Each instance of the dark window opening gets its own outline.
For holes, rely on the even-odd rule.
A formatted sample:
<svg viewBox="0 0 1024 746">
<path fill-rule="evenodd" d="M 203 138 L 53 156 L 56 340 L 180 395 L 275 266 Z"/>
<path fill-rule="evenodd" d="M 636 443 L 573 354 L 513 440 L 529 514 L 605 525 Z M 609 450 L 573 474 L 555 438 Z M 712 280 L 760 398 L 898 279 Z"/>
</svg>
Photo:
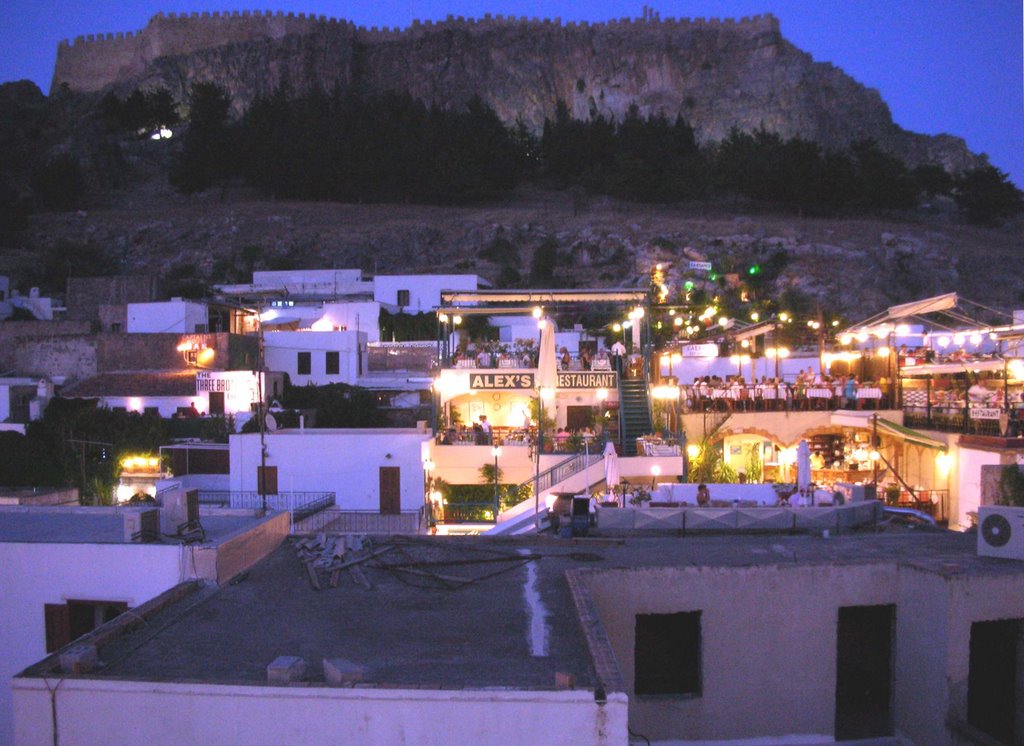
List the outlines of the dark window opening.
<svg viewBox="0 0 1024 746">
<path fill-rule="evenodd" d="M 326 351 L 325 370 L 326 374 L 331 375 L 338 375 L 340 368 L 340 354 L 336 351 Z"/>
<path fill-rule="evenodd" d="M 410 291 L 407 289 L 402 289 L 397 291 L 397 306 L 406 306 L 410 305 Z"/>
<path fill-rule="evenodd" d="M 975 623 L 971 624 L 967 704 L 967 724 L 1006 744 L 1019 743 L 1023 734 L 1014 724 L 1018 712 L 1024 712 L 1017 702 L 1024 704 L 1024 688 L 1017 685 L 1024 653 L 1024 620 L 1010 619 Z"/>
<path fill-rule="evenodd" d="M 702 687 L 701 664 L 701 611 L 666 614 L 637 614 L 635 625 L 635 651 L 634 692 L 638 695 L 700 695 Z"/>
<path fill-rule="evenodd" d="M 297 375 L 310 375 L 311 371 L 311 352 L 297 352 Z"/>
<path fill-rule="evenodd" d="M 209 411 L 211 415 L 225 415 L 225 392 L 209 392 Z"/>
<path fill-rule="evenodd" d="M 110 327 L 110 331 L 114 333 L 120 333 L 122 330 L 122 324 L 119 322 L 113 322 Z"/>
<path fill-rule="evenodd" d="M 892 656 L 894 633 L 895 607 L 890 605 L 844 607 L 839 609 L 837 632 L 837 661 L 835 735 L 836 740 L 876 738 L 893 735 L 891 711 L 892 687 Z"/>
<path fill-rule="evenodd" d="M 44 604 L 44 616 L 47 654 L 57 650 L 111 620 L 128 609 L 127 603 L 112 601 L 82 601 L 70 600 L 65 604 Z"/>
</svg>

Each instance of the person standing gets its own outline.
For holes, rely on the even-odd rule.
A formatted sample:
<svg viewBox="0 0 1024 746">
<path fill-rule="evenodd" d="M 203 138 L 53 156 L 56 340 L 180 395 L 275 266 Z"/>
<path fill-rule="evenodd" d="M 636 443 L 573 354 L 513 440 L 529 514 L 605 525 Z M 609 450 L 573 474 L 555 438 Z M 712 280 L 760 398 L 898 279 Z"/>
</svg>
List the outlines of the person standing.
<svg viewBox="0 0 1024 746">
<path fill-rule="evenodd" d="M 482 445 L 490 445 L 492 442 L 492 429 L 486 415 L 480 415 L 479 419 L 482 435 Z"/>
<path fill-rule="evenodd" d="M 612 345 L 611 349 L 613 356 L 613 365 L 615 371 L 621 374 L 623 369 L 622 362 L 626 352 L 626 347 L 620 340 L 616 340 Z"/>
<path fill-rule="evenodd" d="M 857 380 L 856 376 L 851 374 L 846 381 L 844 389 L 844 393 L 847 408 L 851 409 L 855 408 L 856 404 Z"/>
</svg>

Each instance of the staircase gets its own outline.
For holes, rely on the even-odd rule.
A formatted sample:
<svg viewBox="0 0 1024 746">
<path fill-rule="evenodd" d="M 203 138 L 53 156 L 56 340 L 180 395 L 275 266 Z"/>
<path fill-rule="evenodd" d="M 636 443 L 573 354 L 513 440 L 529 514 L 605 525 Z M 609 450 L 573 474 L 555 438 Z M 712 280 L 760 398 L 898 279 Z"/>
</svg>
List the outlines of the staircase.
<svg viewBox="0 0 1024 746">
<path fill-rule="evenodd" d="M 586 454 L 578 454 L 540 473 L 536 479 L 537 493 L 542 496 L 548 492 L 569 491 L 581 493 L 588 492 L 592 486 L 604 480 L 604 469 L 599 466 L 604 457 L 602 452 Z M 509 535 L 525 533 L 534 531 L 536 526 L 535 506 L 546 520 L 546 503 L 532 497 L 502 513 L 496 526 L 483 533 L 490 535 Z M 532 489 L 536 480 L 532 478 L 522 483 L 520 487 L 528 486 Z M 582 472 L 589 472 L 589 478 Z"/>
<path fill-rule="evenodd" d="M 626 379 L 620 377 L 619 384 L 620 414 L 620 436 L 623 456 L 637 456 L 636 441 L 639 436 L 650 434 L 653 430 L 649 395 L 646 381 L 641 378 Z"/>
</svg>

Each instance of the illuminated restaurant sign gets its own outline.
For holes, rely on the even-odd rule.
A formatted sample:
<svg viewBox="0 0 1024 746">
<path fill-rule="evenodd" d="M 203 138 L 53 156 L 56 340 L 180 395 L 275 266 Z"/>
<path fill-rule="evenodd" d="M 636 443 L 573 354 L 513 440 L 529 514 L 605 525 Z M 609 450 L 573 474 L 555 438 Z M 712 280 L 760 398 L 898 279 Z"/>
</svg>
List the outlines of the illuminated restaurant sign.
<svg viewBox="0 0 1024 746">
<path fill-rule="evenodd" d="M 469 375 L 470 383 L 470 388 L 476 390 L 526 390 L 535 388 L 535 377 L 533 373 L 473 373 Z"/>
<path fill-rule="evenodd" d="M 682 345 L 681 352 L 682 357 L 695 358 L 714 358 L 718 357 L 719 351 L 718 345 L 713 344 L 696 344 Z"/>
<path fill-rule="evenodd" d="M 236 403 L 239 408 L 248 409 L 248 404 L 259 401 L 257 379 L 256 374 L 248 371 L 197 371 L 196 376 L 196 394 L 223 392 L 227 399 Z"/>
<path fill-rule="evenodd" d="M 597 389 L 602 388 L 611 389 L 617 386 L 615 372 L 592 371 L 558 371 L 557 385 L 558 389 Z"/>
</svg>

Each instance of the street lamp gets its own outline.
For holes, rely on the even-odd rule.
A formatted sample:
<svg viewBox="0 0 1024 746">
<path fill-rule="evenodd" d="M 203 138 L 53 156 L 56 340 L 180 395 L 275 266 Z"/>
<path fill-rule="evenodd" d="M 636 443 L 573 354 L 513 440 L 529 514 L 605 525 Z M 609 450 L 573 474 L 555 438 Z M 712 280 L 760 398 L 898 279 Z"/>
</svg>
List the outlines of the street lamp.
<svg viewBox="0 0 1024 746">
<path fill-rule="evenodd" d="M 494 460 L 494 469 L 493 473 L 494 489 L 494 518 L 496 525 L 498 521 L 499 505 L 499 495 L 498 472 L 498 459 L 501 454 L 501 450 L 500 446 L 494 446 L 492 449 L 492 453 Z"/>
</svg>

